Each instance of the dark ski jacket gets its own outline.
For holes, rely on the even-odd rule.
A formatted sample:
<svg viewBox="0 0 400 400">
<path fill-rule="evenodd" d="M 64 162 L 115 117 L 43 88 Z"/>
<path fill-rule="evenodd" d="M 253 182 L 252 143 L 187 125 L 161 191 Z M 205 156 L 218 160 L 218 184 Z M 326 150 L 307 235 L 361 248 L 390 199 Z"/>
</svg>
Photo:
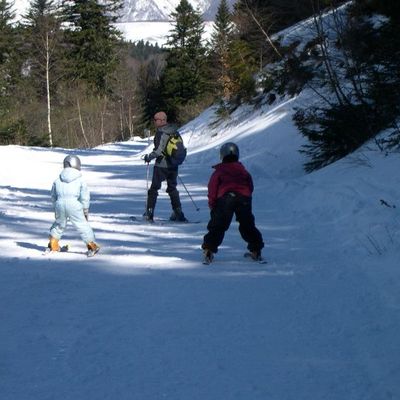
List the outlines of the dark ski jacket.
<svg viewBox="0 0 400 400">
<path fill-rule="evenodd" d="M 216 169 L 211 176 L 208 185 L 208 202 L 210 209 L 214 208 L 218 199 L 228 192 L 233 192 L 240 195 L 251 197 L 252 193 L 254 189 L 253 182 L 251 175 L 239 161 L 233 162 L 220 163 L 212 167 Z"/>
<path fill-rule="evenodd" d="M 155 167 L 168 168 L 172 168 L 176 169 L 176 166 L 171 166 L 167 160 L 163 153 L 168 142 L 170 135 L 175 134 L 177 130 L 177 126 L 172 124 L 168 124 L 164 126 L 157 129 L 154 138 L 154 147 L 153 151 L 149 155 L 149 160 L 156 158 Z"/>
</svg>

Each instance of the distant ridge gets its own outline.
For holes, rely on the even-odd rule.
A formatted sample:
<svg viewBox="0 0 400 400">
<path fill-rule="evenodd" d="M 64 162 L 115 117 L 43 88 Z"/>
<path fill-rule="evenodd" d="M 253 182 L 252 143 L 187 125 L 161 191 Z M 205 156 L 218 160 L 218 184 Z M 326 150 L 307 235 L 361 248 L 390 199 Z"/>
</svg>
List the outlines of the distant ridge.
<svg viewBox="0 0 400 400">
<path fill-rule="evenodd" d="M 175 10 L 181 0 L 124 0 L 124 4 L 120 14 L 119 22 L 128 22 L 151 21 L 166 22 L 170 20 L 171 13 Z M 200 11 L 205 21 L 213 21 L 221 0 L 188 0 L 194 8 Z M 15 0 L 14 9 L 16 11 L 17 19 L 26 12 L 29 6 L 29 0 Z M 235 0 L 227 0 L 227 2 L 231 7 L 237 1 Z"/>
<path fill-rule="evenodd" d="M 179 4 L 180 0 L 125 0 L 123 9 L 121 13 L 120 22 L 156 21 L 169 21 L 171 14 Z M 201 12 L 204 20 L 209 21 L 214 20 L 220 1 L 221 0 L 188 0 L 192 5 L 193 7 Z M 232 6 L 236 0 L 227 0 L 228 4 Z"/>
</svg>

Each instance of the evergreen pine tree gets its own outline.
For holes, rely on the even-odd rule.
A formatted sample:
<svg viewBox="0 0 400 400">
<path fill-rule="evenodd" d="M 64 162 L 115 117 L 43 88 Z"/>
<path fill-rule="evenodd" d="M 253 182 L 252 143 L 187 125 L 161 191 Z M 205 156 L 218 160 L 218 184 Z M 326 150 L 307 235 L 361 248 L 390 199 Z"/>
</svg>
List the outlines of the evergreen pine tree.
<svg viewBox="0 0 400 400">
<path fill-rule="evenodd" d="M 240 39 L 236 39 L 232 41 L 229 49 L 227 62 L 229 74 L 230 84 L 232 92 L 232 100 L 238 104 L 244 101 L 250 101 L 255 94 L 256 84 L 254 76 L 257 70 L 256 58 L 255 60 L 254 55 L 248 43 Z"/>
<path fill-rule="evenodd" d="M 93 88 L 100 93 L 106 93 L 110 87 L 108 80 L 115 70 L 118 63 L 117 52 L 117 46 L 120 38 L 120 34 L 112 24 L 117 18 L 117 12 L 122 5 L 121 0 L 77 0 L 73 1 L 67 0 L 64 3 L 64 19 L 67 24 L 67 27 L 70 62 L 70 70 L 71 74 L 74 79 L 83 79 Z"/>
<path fill-rule="evenodd" d="M 173 23 L 173 27 L 167 43 L 169 50 L 166 61 L 166 65 L 162 79 L 161 86 L 162 95 L 167 110 L 172 117 L 177 117 L 179 107 L 184 105 L 191 101 L 198 99 L 204 94 L 206 87 L 206 49 L 202 42 L 202 36 L 204 32 L 204 23 L 199 12 L 195 10 L 187 0 L 181 0 L 174 13 L 172 13 Z"/>
<path fill-rule="evenodd" d="M 260 68 L 275 59 L 277 55 L 281 56 L 274 47 L 271 40 L 271 35 L 300 21 L 322 10 L 326 7 L 337 5 L 344 2 L 344 0 L 237 0 L 234 6 L 233 19 L 238 31 L 239 38 L 246 43 L 252 51 L 254 57 L 258 60 Z"/>
<path fill-rule="evenodd" d="M 13 31 L 11 23 L 15 16 L 12 10 L 12 5 L 6 0 L 0 0 L 0 69 L 6 63 L 9 58 L 13 45 Z"/>
<path fill-rule="evenodd" d="M 233 38 L 233 24 L 230 11 L 226 0 L 221 0 L 216 15 L 211 38 L 211 42 L 210 61 L 215 91 L 217 96 L 227 99 L 231 97 L 233 88 L 229 71 L 229 53 Z"/>
<path fill-rule="evenodd" d="M 13 27 L 13 22 L 15 15 L 12 8 L 13 3 L 6 0 L 0 0 L 0 144 L 25 144 L 26 132 L 26 126 L 20 118 L 20 114 L 15 114 L 14 110 L 19 108 L 17 102 L 12 97 L 19 80 L 21 70 L 22 60 L 18 51 L 18 44 L 17 29 Z"/>
<path fill-rule="evenodd" d="M 264 57 L 269 48 L 263 31 L 269 34 L 274 31 L 274 27 L 277 23 L 277 19 L 273 12 L 271 4 L 272 0 L 238 0 L 234 6 L 233 19 L 237 28 L 238 38 L 247 44 L 252 51 L 254 57 L 260 59 L 260 64 L 262 67 Z"/>
</svg>

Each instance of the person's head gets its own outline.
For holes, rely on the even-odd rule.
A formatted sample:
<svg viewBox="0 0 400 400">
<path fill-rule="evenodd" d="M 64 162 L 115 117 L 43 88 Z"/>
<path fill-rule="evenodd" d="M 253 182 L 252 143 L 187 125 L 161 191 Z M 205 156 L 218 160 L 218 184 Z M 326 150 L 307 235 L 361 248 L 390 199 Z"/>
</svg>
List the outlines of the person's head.
<svg viewBox="0 0 400 400">
<path fill-rule="evenodd" d="M 74 168 L 78 170 L 81 170 L 81 162 L 78 156 L 74 155 L 69 155 L 64 159 L 63 164 L 64 168 Z"/>
<path fill-rule="evenodd" d="M 155 114 L 153 120 L 154 118 L 154 123 L 156 127 L 157 128 L 161 127 L 167 124 L 167 116 L 165 112 L 161 111 Z"/>
<path fill-rule="evenodd" d="M 239 150 L 238 146 L 234 143 L 233 142 L 229 142 L 224 144 L 223 144 L 220 149 L 220 158 L 222 162 L 235 162 L 239 160 Z"/>
</svg>

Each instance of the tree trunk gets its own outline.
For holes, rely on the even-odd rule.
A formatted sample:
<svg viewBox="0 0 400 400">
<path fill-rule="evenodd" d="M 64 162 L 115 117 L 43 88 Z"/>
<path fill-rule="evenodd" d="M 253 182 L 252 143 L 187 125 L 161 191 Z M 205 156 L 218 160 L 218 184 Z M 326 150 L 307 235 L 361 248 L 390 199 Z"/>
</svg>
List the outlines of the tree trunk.
<svg viewBox="0 0 400 400">
<path fill-rule="evenodd" d="M 47 31 L 46 36 L 46 80 L 47 102 L 47 117 L 48 131 L 49 143 L 50 147 L 53 147 L 52 129 L 51 122 L 51 107 L 50 86 L 50 75 L 49 71 L 50 67 L 50 62 L 49 41 L 49 36 Z"/>
</svg>

